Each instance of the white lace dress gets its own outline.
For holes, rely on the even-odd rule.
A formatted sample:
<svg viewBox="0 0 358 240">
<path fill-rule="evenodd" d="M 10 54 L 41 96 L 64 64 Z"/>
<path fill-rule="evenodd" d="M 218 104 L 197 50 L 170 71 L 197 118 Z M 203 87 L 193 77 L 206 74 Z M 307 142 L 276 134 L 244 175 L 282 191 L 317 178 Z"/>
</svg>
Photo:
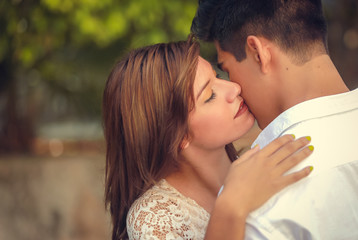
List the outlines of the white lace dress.
<svg viewBox="0 0 358 240">
<path fill-rule="evenodd" d="M 184 196 L 168 183 L 166 180 L 162 179 L 154 186 L 147 191 L 132 204 L 127 216 L 127 230 L 129 239 L 149 239 L 153 240 L 158 239 L 162 240 L 185 239 L 204 239 L 206 230 L 210 216 L 210 214 L 193 200 Z"/>
</svg>

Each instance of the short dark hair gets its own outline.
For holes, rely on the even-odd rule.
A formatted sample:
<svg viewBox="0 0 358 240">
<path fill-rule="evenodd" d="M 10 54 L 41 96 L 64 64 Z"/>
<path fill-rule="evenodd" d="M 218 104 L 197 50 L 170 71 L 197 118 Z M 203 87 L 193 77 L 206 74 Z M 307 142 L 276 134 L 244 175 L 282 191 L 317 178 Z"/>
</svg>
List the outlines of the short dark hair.
<svg viewBox="0 0 358 240">
<path fill-rule="evenodd" d="M 326 53 L 328 52 L 327 43 L 327 28 L 322 9 L 322 5 L 320 0 L 222 0 L 199 0 L 199 6 L 191 27 L 192 33 L 201 40 L 208 41 L 218 41 L 222 49 L 231 52 L 239 62 L 246 58 L 245 46 L 247 37 L 250 35 L 262 36 L 276 43 L 284 52 L 292 54 L 301 61 L 306 59 L 310 56 L 311 52 L 305 50 L 312 46 L 320 46 L 319 51 Z"/>
</svg>

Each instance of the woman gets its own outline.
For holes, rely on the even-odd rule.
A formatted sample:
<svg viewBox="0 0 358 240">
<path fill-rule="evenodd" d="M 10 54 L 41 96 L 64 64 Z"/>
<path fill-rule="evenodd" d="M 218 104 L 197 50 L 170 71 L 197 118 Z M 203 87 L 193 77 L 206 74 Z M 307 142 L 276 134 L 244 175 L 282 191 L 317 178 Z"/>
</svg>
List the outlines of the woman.
<svg viewBox="0 0 358 240">
<path fill-rule="evenodd" d="M 243 236 L 246 216 L 270 197 L 284 187 L 308 175 L 311 170 L 307 168 L 287 176 L 282 176 L 285 172 L 311 153 L 307 147 L 300 151 L 309 141 L 306 137 L 296 140 L 291 136 L 284 136 L 261 150 L 257 147 L 249 151 L 233 164 L 237 154 L 231 142 L 239 138 L 251 128 L 254 122 L 254 118 L 240 96 L 241 88 L 237 84 L 217 78 L 209 63 L 199 56 L 199 44 L 189 39 L 187 42 L 159 44 L 135 50 L 115 66 L 108 79 L 105 89 L 103 103 L 105 136 L 107 145 L 106 168 L 106 203 L 110 208 L 113 225 L 112 239 L 145 239 L 149 238 L 158 239 L 203 239 L 211 214 L 212 220 L 209 225 L 207 238 L 215 229 L 215 222 L 225 223 L 221 218 L 225 206 L 230 206 L 239 221 L 234 225 L 238 230 L 238 239 Z M 218 191 L 225 182 L 224 192 L 217 198 Z"/>
</svg>

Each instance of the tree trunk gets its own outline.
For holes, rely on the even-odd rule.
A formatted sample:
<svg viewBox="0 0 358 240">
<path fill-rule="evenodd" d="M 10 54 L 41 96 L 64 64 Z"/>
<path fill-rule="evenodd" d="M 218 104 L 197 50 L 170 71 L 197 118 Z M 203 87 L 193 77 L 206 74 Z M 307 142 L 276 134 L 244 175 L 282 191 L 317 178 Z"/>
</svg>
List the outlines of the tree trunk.
<svg viewBox="0 0 358 240">
<path fill-rule="evenodd" d="M 26 113 L 20 113 L 18 110 L 17 86 L 15 77 L 12 70 L 11 64 L 6 64 L 3 62 L 0 67 L 1 85 L 2 90 L 0 93 L 0 100 L 3 99 L 2 109 L 0 109 L 0 153 L 29 153 L 31 149 L 32 142 L 34 138 L 34 129 L 33 122 L 28 118 Z"/>
</svg>

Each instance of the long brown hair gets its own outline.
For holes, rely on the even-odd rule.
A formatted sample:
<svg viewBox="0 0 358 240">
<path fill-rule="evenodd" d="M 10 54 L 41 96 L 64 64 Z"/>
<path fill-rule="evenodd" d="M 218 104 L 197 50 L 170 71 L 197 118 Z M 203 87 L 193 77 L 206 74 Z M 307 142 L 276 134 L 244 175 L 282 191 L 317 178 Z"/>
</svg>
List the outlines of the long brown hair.
<svg viewBox="0 0 358 240">
<path fill-rule="evenodd" d="M 106 165 L 105 198 L 106 205 L 110 210 L 113 225 L 112 240 L 127 238 L 126 225 L 127 214 L 133 202 L 150 187 L 166 175 L 169 168 L 178 166 L 177 159 L 180 149 L 180 144 L 189 131 L 188 122 L 189 111 L 194 107 L 193 84 L 195 78 L 199 53 L 199 44 L 190 37 L 188 41 L 154 45 L 134 50 L 115 66 L 109 76 L 104 90 L 103 103 L 104 134 L 106 141 Z M 231 159 L 235 154 L 232 144 L 225 146 Z"/>
</svg>

